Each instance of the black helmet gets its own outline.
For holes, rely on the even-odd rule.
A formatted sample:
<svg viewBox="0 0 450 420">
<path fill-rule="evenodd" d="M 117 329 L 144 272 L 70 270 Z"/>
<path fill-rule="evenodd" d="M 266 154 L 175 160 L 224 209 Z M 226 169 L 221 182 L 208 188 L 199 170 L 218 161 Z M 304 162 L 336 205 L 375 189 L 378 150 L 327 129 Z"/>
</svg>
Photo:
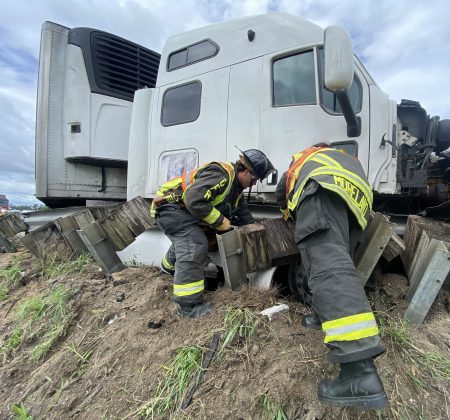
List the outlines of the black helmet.
<svg viewBox="0 0 450 420">
<path fill-rule="evenodd" d="M 261 181 L 267 177 L 269 173 L 275 169 L 271 162 L 263 152 L 257 149 L 250 149 L 243 151 L 238 148 L 241 153 L 240 158 L 242 162 L 247 168 L 251 170 L 254 175 Z"/>
</svg>

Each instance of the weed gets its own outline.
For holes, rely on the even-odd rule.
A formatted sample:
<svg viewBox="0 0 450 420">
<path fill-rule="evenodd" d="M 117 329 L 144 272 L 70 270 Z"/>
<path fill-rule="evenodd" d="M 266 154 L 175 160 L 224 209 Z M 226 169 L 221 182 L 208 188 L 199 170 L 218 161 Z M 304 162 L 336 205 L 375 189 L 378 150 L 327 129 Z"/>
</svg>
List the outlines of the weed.
<svg viewBox="0 0 450 420">
<path fill-rule="evenodd" d="M 146 265 L 138 260 L 137 255 L 135 254 L 133 254 L 133 258 L 130 260 L 125 262 L 124 265 L 128 267 L 145 267 Z"/>
<path fill-rule="evenodd" d="M 50 279 L 61 276 L 67 276 L 74 273 L 83 273 L 88 265 L 93 262 L 91 255 L 87 253 L 83 253 L 75 259 L 69 259 L 61 262 L 59 255 L 55 254 L 45 256 L 41 261 L 41 267 L 40 272 L 41 276 L 45 279 Z"/>
<path fill-rule="evenodd" d="M 58 338 L 64 335 L 69 323 L 69 317 L 67 313 L 67 304 L 69 297 L 69 292 L 65 287 L 61 286 L 53 290 L 49 295 L 42 297 L 34 297 L 27 300 L 19 307 L 17 314 L 18 319 L 23 325 L 23 335 L 22 340 L 37 337 L 37 343 L 31 353 L 31 360 L 40 360 L 46 355 Z"/>
<path fill-rule="evenodd" d="M 54 394 L 51 403 L 44 414 L 43 418 L 47 418 L 47 414 L 55 407 L 58 405 L 63 392 L 68 382 L 68 381 L 62 379 L 58 388 Z M 46 377 L 50 382 L 51 383 L 53 382 L 50 377 Z"/>
<path fill-rule="evenodd" d="M 449 381 L 450 379 L 450 360 L 437 352 L 426 352 L 415 346 L 409 332 L 409 327 L 408 323 L 402 320 L 397 321 L 391 318 L 380 320 L 381 326 L 381 333 L 384 338 L 389 338 L 394 346 L 402 356 L 404 361 L 410 363 L 410 370 L 407 374 L 413 384 L 419 389 L 426 389 L 430 380 L 439 377 Z"/>
<path fill-rule="evenodd" d="M 237 339 L 244 342 L 247 347 L 255 331 L 256 326 L 259 320 L 257 316 L 253 312 L 246 308 L 242 309 L 234 309 L 230 306 L 227 307 L 227 312 L 224 318 L 223 327 L 224 332 L 222 344 L 217 354 L 217 358 L 221 358 L 225 350 L 234 343 Z"/>
<path fill-rule="evenodd" d="M 280 404 L 275 402 L 266 394 L 260 396 L 260 400 L 263 407 L 263 413 L 265 418 L 269 420 L 288 420 L 288 418 Z"/>
<path fill-rule="evenodd" d="M 11 285 L 16 283 L 16 281 L 21 277 L 23 269 L 17 264 L 7 268 L 0 271 L 0 276 L 4 277 L 7 283 Z"/>
<path fill-rule="evenodd" d="M 160 382 L 155 392 L 155 397 L 146 405 L 140 411 L 141 416 L 147 418 L 173 411 L 184 394 L 194 377 L 197 376 L 201 368 L 202 348 L 197 346 L 187 346 L 178 349 L 175 357 L 168 365 L 162 367 L 167 371 L 164 380 Z"/>
<path fill-rule="evenodd" d="M 0 302 L 6 300 L 8 295 L 9 290 L 7 286 L 3 283 L 0 283 Z"/>
<path fill-rule="evenodd" d="M 23 404 L 24 403 L 20 403 L 20 405 L 16 404 L 11 407 L 13 414 L 15 414 L 15 419 L 18 420 L 33 420 L 33 417 L 28 414 L 27 410 Z"/>
<path fill-rule="evenodd" d="M 6 361 L 6 358 L 9 352 L 12 351 L 16 350 L 20 345 L 22 341 L 23 331 L 22 329 L 18 328 L 19 329 L 15 329 L 8 339 L 6 339 L 6 340 L 0 348 L 0 354 L 3 354 L 3 363 L 7 362 Z"/>
<path fill-rule="evenodd" d="M 11 288 L 15 286 L 17 282 L 22 276 L 23 271 L 22 264 L 24 257 L 22 256 L 13 257 L 14 264 L 7 268 L 0 270 L 0 277 L 2 280 L 0 283 L 0 301 L 5 301 Z"/>
<path fill-rule="evenodd" d="M 89 350 L 85 352 L 82 353 L 78 350 L 73 342 L 69 343 L 65 348 L 69 350 L 77 357 L 78 361 L 78 365 L 79 365 L 76 373 L 78 377 L 82 376 L 86 367 L 90 362 L 90 358 L 93 352 L 93 350 Z"/>
<path fill-rule="evenodd" d="M 411 338 L 409 334 L 407 321 L 401 320 L 397 321 L 391 318 L 386 319 L 380 319 L 381 331 L 381 336 L 389 338 L 394 346 L 400 351 L 411 344 Z"/>
<path fill-rule="evenodd" d="M 441 354 L 437 352 L 425 352 L 418 355 L 415 359 L 419 368 L 423 368 L 432 378 L 440 377 L 450 382 L 450 360 Z"/>
</svg>

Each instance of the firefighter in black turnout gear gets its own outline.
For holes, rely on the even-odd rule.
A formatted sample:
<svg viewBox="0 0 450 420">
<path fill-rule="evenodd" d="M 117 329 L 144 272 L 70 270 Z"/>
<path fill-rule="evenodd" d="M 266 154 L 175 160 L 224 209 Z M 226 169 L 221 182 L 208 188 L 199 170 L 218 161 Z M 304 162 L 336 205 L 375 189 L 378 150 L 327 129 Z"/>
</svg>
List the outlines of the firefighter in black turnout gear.
<svg viewBox="0 0 450 420">
<path fill-rule="evenodd" d="M 295 239 L 299 248 L 309 287 L 312 293 L 312 305 L 315 313 L 302 319 L 303 325 L 310 328 L 321 328 L 325 334 L 324 342 L 329 347 L 328 360 L 340 364 L 341 370 L 338 378 L 319 381 L 318 398 L 326 404 L 378 409 L 387 406 L 387 397 L 372 359 L 385 351 L 380 341 L 379 330 L 352 260 L 353 251 L 367 223 L 372 204 L 372 191 L 359 161 L 347 153 L 327 147 L 324 142 L 294 155 L 288 171 L 284 173 L 277 186 L 277 199 L 286 219 L 291 217 L 296 221 Z"/>
<path fill-rule="evenodd" d="M 172 243 L 161 263 L 162 270 L 174 274 L 174 301 L 179 305 L 178 314 L 185 317 L 198 318 L 209 312 L 213 305 L 203 302 L 204 283 L 204 266 L 207 261 L 208 241 L 204 230 L 211 230 L 217 232 L 225 232 L 231 229 L 231 224 L 242 225 L 255 222 L 248 208 L 243 195 L 243 190 L 256 184 L 257 180 L 263 180 L 274 168 L 264 153 L 256 149 L 251 149 L 241 152 L 240 160 L 235 163 L 225 162 L 209 162 L 162 185 L 152 203 L 151 212 L 159 226 Z"/>
</svg>

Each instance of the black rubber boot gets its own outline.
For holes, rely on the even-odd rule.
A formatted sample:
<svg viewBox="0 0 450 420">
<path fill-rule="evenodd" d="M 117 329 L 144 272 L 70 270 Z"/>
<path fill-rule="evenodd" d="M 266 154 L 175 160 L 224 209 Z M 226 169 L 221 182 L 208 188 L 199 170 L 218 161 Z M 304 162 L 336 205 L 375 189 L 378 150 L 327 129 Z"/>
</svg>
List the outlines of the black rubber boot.
<svg viewBox="0 0 450 420">
<path fill-rule="evenodd" d="M 210 303 L 200 303 L 202 304 L 190 305 L 179 305 L 179 307 L 176 314 L 182 317 L 199 318 L 209 313 L 212 309 L 214 304 Z"/>
<path fill-rule="evenodd" d="M 313 313 L 312 314 L 308 314 L 303 317 L 301 323 L 304 327 L 317 330 L 321 330 L 322 329 L 322 325 L 320 319 L 317 314 Z"/>
<path fill-rule="evenodd" d="M 341 406 L 356 406 L 363 409 L 381 409 L 387 406 L 388 400 L 382 383 L 372 358 L 345 364 L 341 364 L 341 371 L 338 378 L 334 379 L 328 379 L 320 381 L 318 389 L 318 396 L 320 401 L 326 404 Z"/>
</svg>

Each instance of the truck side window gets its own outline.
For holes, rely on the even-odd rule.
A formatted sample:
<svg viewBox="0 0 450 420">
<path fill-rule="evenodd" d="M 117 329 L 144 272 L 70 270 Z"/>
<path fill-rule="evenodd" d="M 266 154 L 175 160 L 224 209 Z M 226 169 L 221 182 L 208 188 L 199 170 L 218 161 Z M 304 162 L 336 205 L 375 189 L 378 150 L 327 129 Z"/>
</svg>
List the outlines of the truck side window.
<svg viewBox="0 0 450 420">
<path fill-rule="evenodd" d="M 161 122 L 162 126 L 168 126 L 196 121 L 200 113 L 201 101 L 201 94 L 202 86 L 200 81 L 195 81 L 186 84 L 170 88 L 165 91 L 162 101 Z"/>
<path fill-rule="evenodd" d="M 312 50 L 278 59 L 273 62 L 273 106 L 279 106 L 293 105 L 316 104 L 315 72 L 314 54 Z"/>
<path fill-rule="evenodd" d="M 182 49 L 169 54 L 167 64 L 167 70 L 171 71 L 184 66 L 192 64 L 196 62 L 210 58 L 216 55 L 219 51 L 219 46 L 211 40 L 205 40 L 194 44 L 190 45 Z"/>
<path fill-rule="evenodd" d="M 319 48 L 319 61 L 321 93 L 321 104 L 323 108 L 332 113 L 342 114 L 340 106 L 337 100 L 336 95 L 325 87 L 324 82 L 324 53 L 323 48 Z M 362 103 L 362 89 L 361 84 L 358 78 L 355 73 L 352 84 L 348 92 L 349 98 L 354 112 L 357 113 L 361 111 Z"/>
</svg>

